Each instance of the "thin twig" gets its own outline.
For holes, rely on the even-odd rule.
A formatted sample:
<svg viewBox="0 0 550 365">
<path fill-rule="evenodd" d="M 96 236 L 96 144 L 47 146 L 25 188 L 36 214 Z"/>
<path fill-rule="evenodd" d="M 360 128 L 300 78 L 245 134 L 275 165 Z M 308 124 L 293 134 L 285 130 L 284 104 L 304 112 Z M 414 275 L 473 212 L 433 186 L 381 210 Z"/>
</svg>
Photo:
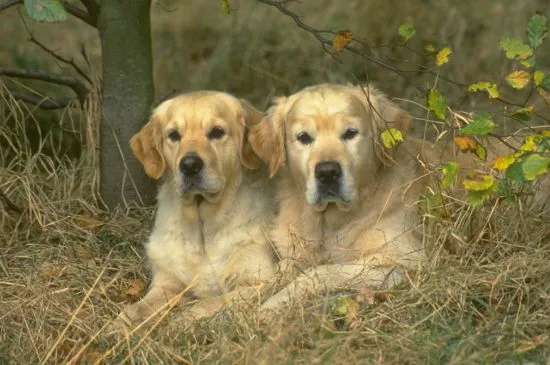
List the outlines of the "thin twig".
<svg viewBox="0 0 550 365">
<path fill-rule="evenodd" d="M 12 211 L 18 213 L 22 213 L 23 210 L 9 199 L 4 192 L 0 189 L 0 200 L 3 201 L 7 208 Z"/>
<path fill-rule="evenodd" d="M 52 99 L 48 97 L 42 97 L 35 95 L 14 91 L 8 91 L 9 93 L 14 99 L 19 100 L 38 107 L 44 110 L 52 110 L 65 108 L 73 103 L 75 99 L 68 98 Z"/>
<path fill-rule="evenodd" d="M 67 59 L 59 55 L 53 50 L 47 47 L 35 38 L 31 32 L 29 41 L 39 46 L 43 50 L 61 62 L 69 65 L 91 85 L 94 85 L 91 79 L 74 61 L 74 59 Z"/>
<path fill-rule="evenodd" d="M 91 26 L 96 27 L 97 27 L 97 17 L 94 18 L 90 13 L 72 4 L 68 1 L 62 1 L 62 4 L 64 8 L 67 12 L 75 17 Z"/>
<path fill-rule="evenodd" d="M 69 76 L 54 74 L 50 74 L 42 71 L 18 69 L 0 68 L 0 76 L 17 77 L 17 78 L 37 80 L 69 87 L 74 91 L 82 106 L 90 90 L 79 79 Z"/>
<path fill-rule="evenodd" d="M 92 26 L 97 27 L 100 8 L 100 5 L 94 0 L 81 0 L 80 2 L 82 3 L 87 10 L 90 17 L 93 23 Z"/>
</svg>

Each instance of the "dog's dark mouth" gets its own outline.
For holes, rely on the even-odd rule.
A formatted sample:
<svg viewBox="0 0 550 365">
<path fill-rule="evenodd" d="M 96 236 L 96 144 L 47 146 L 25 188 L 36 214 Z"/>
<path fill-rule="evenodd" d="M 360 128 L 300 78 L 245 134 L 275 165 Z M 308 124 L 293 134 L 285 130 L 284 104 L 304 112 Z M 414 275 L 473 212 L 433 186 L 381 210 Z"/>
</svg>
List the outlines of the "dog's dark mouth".
<svg viewBox="0 0 550 365">
<path fill-rule="evenodd" d="M 341 191 L 339 184 L 324 185 L 320 184 L 319 184 L 317 189 L 318 189 L 319 202 L 331 202 L 339 200 L 342 201 L 344 200 L 342 196 Z"/>
</svg>

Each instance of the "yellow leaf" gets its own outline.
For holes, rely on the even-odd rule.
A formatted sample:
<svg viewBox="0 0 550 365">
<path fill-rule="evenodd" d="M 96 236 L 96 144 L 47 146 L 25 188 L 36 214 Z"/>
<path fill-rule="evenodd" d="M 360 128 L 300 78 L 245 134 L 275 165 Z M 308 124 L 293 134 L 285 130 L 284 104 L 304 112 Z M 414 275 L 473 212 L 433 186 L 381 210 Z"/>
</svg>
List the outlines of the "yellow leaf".
<svg viewBox="0 0 550 365">
<path fill-rule="evenodd" d="M 475 138 L 471 136 L 455 136 L 454 140 L 456 144 L 459 148 L 461 152 L 474 151 L 475 151 L 476 148 L 478 144 Z"/>
<path fill-rule="evenodd" d="M 450 48 L 449 47 L 445 47 L 438 52 L 436 56 L 436 65 L 439 66 L 440 66 L 448 62 L 449 62 L 449 56 L 452 52 Z"/>
<path fill-rule="evenodd" d="M 530 135 L 532 136 L 527 136 L 524 140 L 524 141 L 520 148 L 523 151 L 532 152 L 530 151 L 535 151 L 538 145 L 536 135 Z"/>
<path fill-rule="evenodd" d="M 517 89 L 521 89 L 525 87 L 529 82 L 530 78 L 530 74 L 527 72 L 522 70 L 518 70 L 511 73 L 506 76 L 507 81 L 513 88 Z"/>
<path fill-rule="evenodd" d="M 498 98 L 500 95 L 496 83 L 481 81 L 476 83 L 472 84 L 468 87 L 468 91 L 473 92 L 479 91 L 483 91 L 483 90 L 487 92 L 490 98 L 495 99 L 493 98 Z"/>
<path fill-rule="evenodd" d="M 544 78 L 544 72 L 538 70 L 534 72 L 533 78 L 535 86 L 539 86 L 541 82 Z"/>
<path fill-rule="evenodd" d="M 403 137 L 402 132 L 394 128 L 390 128 L 392 129 L 387 129 L 382 132 L 381 135 L 382 140 L 383 144 L 386 148 L 391 148 L 395 146 L 398 142 L 402 142 L 403 141 Z"/>
<path fill-rule="evenodd" d="M 123 291 L 124 294 L 129 297 L 138 297 L 142 295 L 145 288 L 145 284 L 143 280 L 139 279 L 136 279 L 131 281 L 130 286 Z"/>
<path fill-rule="evenodd" d="M 550 137 L 550 130 L 543 130 L 541 133 L 543 136 Z"/>
<path fill-rule="evenodd" d="M 499 171 L 505 171 L 516 159 L 513 154 L 512 155 L 500 156 L 496 158 L 493 162 L 493 168 Z"/>
<path fill-rule="evenodd" d="M 490 189 L 494 187 L 495 183 L 494 177 L 490 175 L 476 175 L 478 174 L 470 176 L 463 180 L 463 185 L 466 190 L 475 191 L 485 191 Z"/>
<path fill-rule="evenodd" d="M 231 11 L 231 6 L 230 8 L 229 0 L 222 0 L 221 2 L 220 9 L 222 14 L 225 15 L 229 15 Z"/>
<path fill-rule="evenodd" d="M 333 38 L 332 43 L 334 48 L 338 51 L 343 51 L 346 46 L 353 40 L 353 35 L 351 31 L 348 30 L 338 31 L 337 33 Z"/>
</svg>

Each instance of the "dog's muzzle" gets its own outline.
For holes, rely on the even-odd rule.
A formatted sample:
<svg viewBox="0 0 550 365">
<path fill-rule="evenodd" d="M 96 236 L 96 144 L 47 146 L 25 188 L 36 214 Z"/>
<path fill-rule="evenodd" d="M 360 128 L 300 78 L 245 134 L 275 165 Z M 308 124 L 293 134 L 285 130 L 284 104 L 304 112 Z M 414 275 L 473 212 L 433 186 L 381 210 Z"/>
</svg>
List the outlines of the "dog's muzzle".
<svg viewBox="0 0 550 365">
<path fill-rule="evenodd" d="M 197 154 L 193 152 L 189 152 L 181 159 L 179 165 L 180 173 L 182 174 L 183 186 L 182 186 L 184 191 L 195 190 L 202 190 L 202 173 L 201 173 L 204 169 L 204 162 Z"/>
<path fill-rule="evenodd" d="M 315 176 L 318 193 L 321 200 L 324 200 L 328 198 L 340 198 L 341 192 L 341 179 L 343 175 L 341 165 L 336 161 L 323 161 L 316 164 L 315 169 Z"/>
</svg>

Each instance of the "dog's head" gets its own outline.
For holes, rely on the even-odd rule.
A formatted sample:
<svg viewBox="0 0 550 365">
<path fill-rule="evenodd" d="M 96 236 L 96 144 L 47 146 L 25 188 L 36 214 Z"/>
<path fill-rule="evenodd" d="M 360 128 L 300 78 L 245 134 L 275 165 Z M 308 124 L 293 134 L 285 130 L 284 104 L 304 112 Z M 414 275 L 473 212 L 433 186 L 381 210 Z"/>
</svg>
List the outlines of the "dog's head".
<svg viewBox="0 0 550 365">
<path fill-rule="evenodd" d="M 164 176 L 173 178 L 184 200 L 191 201 L 197 194 L 212 202 L 220 198 L 227 183 L 240 178 L 241 165 L 253 170 L 258 167 L 258 161 L 247 140 L 247 135 L 249 123 L 258 123 L 262 115 L 246 102 L 223 92 L 209 91 L 201 91 L 181 95 L 163 102 L 153 112 L 149 121 L 130 141 L 131 149 L 144 167 L 147 174 L 156 180 Z"/>
<path fill-rule="evenodd" d="M 409 127 L 411 119 L 409 115 L 394 104 L 385 96 L 371 86 L 364 87 L 356 86 L 323 84 L 307 88 L 289 97 L 276 98 L 274 106 L 270 108 L 262 121 L 251 129 L 249 138 L 253 149 L 268 164 L 271 177 L 283 166 L 289 171 L 293 179 L 305 192 L 307 202 L 320 211 L 324 211 L 329 203 L 335 203 L 340 209 L 345 210 L 357 199 L 359 191 L 373 180 L 381 165 L 390 165 L 393 161 L 393 150 L 384 148 L 380 136 L 381 132 L 388 128 L 395 128 L 405 133 Z"/>
</svg>

